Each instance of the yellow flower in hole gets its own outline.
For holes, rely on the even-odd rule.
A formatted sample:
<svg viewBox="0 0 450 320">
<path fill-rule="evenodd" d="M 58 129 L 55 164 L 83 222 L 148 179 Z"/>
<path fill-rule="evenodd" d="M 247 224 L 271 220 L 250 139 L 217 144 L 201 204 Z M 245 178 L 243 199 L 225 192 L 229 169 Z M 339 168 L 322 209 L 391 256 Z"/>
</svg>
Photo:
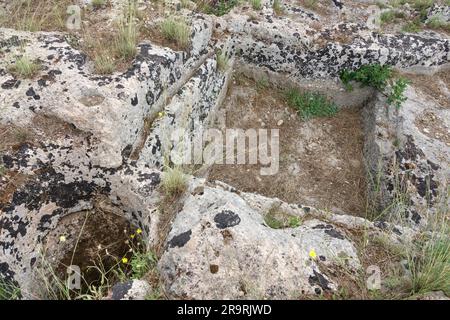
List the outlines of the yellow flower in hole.
<svg viewBox="0 0 450 320">
<path fill-rule="evenodd" d="M 60 243 L 61 242 L 65 242 L 66 241 L 66 237 L 63 235 L 62 234 L 59 238 Z"/>
<path fill-rule="evenodd" d="M 128 263 L 128 259 L 125 257 L 123 257 L 121 261 L 122 261 L 123 264 L 127 264 Z"/>
<path fill-rule="evenodd" d="M 141 234 L 142 232 L 142 231 L 139 227 L 136 231 L 137 234 Z"/>
<path fill-rule="evenodd" d="M 314 249 L 311 249 L 309 253 L 310 259 L 311 257 L 314 261 L 317 257 L 317 255 Z"/>
</svg>

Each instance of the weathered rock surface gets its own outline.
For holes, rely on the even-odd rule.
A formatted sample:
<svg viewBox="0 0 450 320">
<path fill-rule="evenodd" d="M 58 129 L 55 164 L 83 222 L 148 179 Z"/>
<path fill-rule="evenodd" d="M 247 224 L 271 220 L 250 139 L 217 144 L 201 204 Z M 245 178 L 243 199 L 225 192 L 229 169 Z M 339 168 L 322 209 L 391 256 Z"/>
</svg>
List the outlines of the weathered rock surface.
<svg viewBox="0 0 450 320">
<path fill-rule="evenodd" d="M 273 1 L 263 1 L 264 7 L 254 20 L 238 9 L 221 18 L 192 13 L 191 46 L 187 51 L 177 51 L 146 41 L 139 44 L 138 54 L 128 70 L 108 76 L 95 76 L 91 62 L 86 55 L 70 46 L 63 34 L 42 32 L 33 33 L 0 28 L 0 95 L 1 163 L 6 172 L 0 179 L 0 275 L 18 284 L 25 293 L 34 291 L 33 269 L 37 266 L 43 241 L 66 215 L 94 208 L 94 198 L 100 195 L 108 198 L 115 211 L 142 229 L 149 247 L 160 241 L 158 232 L 161 171 L 166 155 L 173 163 L 185 150 L 182 142 L 192 140 L 216 118 L 235 60 L 251 69 L 267 71 L 286 79 L 285 85 L 323 78 L 335 84 L 334 89 L 342 90 L 336 80 L 340 70 L 372 63 L 389 64 L 404 71 L 432 73 L 444 69 L 450 58 L 450 40 L 438 34 L 382 34 L 375 32 L 376 24 L 367 26 L 368 14 L 354 23 L 343 23 L 337 14 L 326 17 L 290 3 L 284 6 L 291 17 L 277 17 L 271 8 Z M 448 186 L 450 153 L 448 106 L 430 100 L 412 84 L 406 93 L 408 99 L 399 110 L 387 109 L 384 97 L 365 92 L 372 100 L 364 110 L 366 136 L 365 156 L 372 174 L 380 170 L 388 174 L 382 182 L 383 196 L 379 204 L 382 210 L 393 197 L 395 177 L 390 165 L 396 162 L 410 200 L 398 226 L 383 221 L 371 222 L 362 218 L 316 210 L 298 203 L 288 204 L 255 194 L 243 193 L 219 182 L 206 186 L 203 179 L 190 177 L 189 191 L 181 200 L 183 209 L 175 215 L 158 267 L 168 296 L 179 298 L 290 298 L 336 291 L 340 284 L 328 270 L 344 267 L 352 276 L 361 271 L 362 265 L 352 231 L 363 228 L 370 233 L 387 232 L 392 242 L 411 241 L 415 230 L 425 226 L 428 214 L 436 211 L 441 203 L 439 192 Z M 8 65 L 23 53 L 39 61 L 43 69 L 36 79 L 19 79 L 8 71 Z M 264 223 L 264 214 L 275 204 L 303 221 L 296 228 L 272 229 Z M 149 285 L 135 281 L 127 284 L 119 284 L 113 292 L 113 299 L 142 299 Z M 358 16 L 361 9 L 333 0 L 332 12 L 348 12 Z M 229 57 L 227 69 L 221 71 L 214 51 L 220 48 Z M 13 134 L 17 128 L 28 130 L 33 137 L 22 142 Z M 447 10 L 433 7 L 429 12 L 430 17 Z M 448 84 L 439 83 L 447 91 L 444 101 L 449 99 Z M 113 1 L 114 11 L 122 1 Z M 192 191 L 202 185 L 202 193 Z M 313 28 L 320 21 L 321 29 Z"/>
</svg>

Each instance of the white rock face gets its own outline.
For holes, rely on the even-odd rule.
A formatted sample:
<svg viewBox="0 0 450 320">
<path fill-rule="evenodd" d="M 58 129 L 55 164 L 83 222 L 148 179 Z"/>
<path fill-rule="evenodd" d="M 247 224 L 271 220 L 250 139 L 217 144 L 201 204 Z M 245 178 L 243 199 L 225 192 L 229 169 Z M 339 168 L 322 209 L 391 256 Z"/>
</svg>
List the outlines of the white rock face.
<svg viewBox="0 0 450 320">
<path fill-rule="evenodd" d="M 306 295 L 335 290 L 337 285 L 321 271 L 319 265 L 333 266 L 338 264 L 352 272 L 358 269 L 360 265 L 355 247 L 342 230 L 326 222 L 316 219 L 306 220 L 300 227 L 275 230 L 264 224 L 264 212 L 251 208 L 247 202 L 237 194 L 217 188 L 205 187 L 202 195 L 189 195 L 184 204 L 183 210 L 177 215 L 168 238 L 167 248 L 160 261 L 159 268 L 166 285 L 166 292 L 174 297 L 193 299 L 260 299 L 264 298 L 291 299 Z M 299 216 L 305 216 L 305 211 L 298 207 L 294 212 Z M 309 257 L 312 249 L 317 255 L 316 260 Z M 264 197 L 260 197 L 260 201 L 269 202 Z"/>
</svg>

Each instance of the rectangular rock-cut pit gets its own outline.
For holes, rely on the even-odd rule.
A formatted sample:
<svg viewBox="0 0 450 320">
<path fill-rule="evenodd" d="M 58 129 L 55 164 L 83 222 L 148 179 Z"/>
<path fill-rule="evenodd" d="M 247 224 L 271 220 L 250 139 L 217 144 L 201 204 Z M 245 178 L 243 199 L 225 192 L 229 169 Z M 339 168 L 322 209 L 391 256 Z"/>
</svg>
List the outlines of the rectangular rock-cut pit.
<svg viewBox="0 0 450 320">
<path fill-rule="evenodd" d="M 279 129 L 279 171 L 274 175 L 260 175 L 261 165 L 213 164 L 208 173 L 208 181 L 220 180 L 242 191 L 258 193 L 270 197 L 276 197 L 286 202 L 312 206 L 355 215 L 363 215 L 366 207 L 366 186 L 363 156 L 364 135 L 360 107 L 342 108 L 337 114 L 331 117 L 315 118 L 305 121 L 287 103 L 283 92 L 263 81 L 255 81 L 240 74 L 235 74 L 230 84 L 228 94 L 222 106 L 223 118 L 221 128 L 254 129 Z"/>
</svg>

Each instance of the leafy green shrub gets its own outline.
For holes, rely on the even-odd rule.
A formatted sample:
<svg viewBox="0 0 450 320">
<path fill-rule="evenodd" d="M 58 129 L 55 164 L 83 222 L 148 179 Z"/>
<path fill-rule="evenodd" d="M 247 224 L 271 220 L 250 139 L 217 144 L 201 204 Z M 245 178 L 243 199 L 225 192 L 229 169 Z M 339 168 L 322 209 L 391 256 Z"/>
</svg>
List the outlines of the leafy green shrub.
<svg viewBox="0 0 450 320">
<path fill-rule="evenodd" d="M 373 64 L 361 66 L 358 70 L 353 71 L 346 69 L 342 70 L 340 74 L 340 78 L 347 90 L 352 90 L 353 88 L 351 82 L 355 81 L 360 83 L 364 86 L 370 86 L 387 96 L 388 105 L 395 105 L 398 109 L 405 100 L 406 102 L 406 97 L 404 97 L 404 92 L 408 84 L 407 80 L 403 78 L 398 79 L 395 81 L 392 80 L 393 76 L 393 71 L 391 67 L 387 65 Z M 386 90 L 390 85 L 390 91 Z"/>
<path fill-rule="evenodd" d="M 403 94 L 406 89 L 408 82 L 407 80 L 403 78 L 399 78 L 393 83 L 391 87 L 391 91 L 388 96 L 388 104 L 393 105 L 398 109 L 399 108 L 400 108 L 402 103 L 408 99 L 403 95 Z"/>
<path fill-rule="evenodd" d="M 296 109 L 301 118 L 305 120 L 316 117 L 329 117 L 334 115 L 338 112 L 338 108 L 335 104 L 331 102 L 323 95 L 319 93 L 311 92 L 301 92 L 297 89 L 293 88 L 287 90 L 286 95 L 287 101 L 290 106 Z"/>
</svg>

